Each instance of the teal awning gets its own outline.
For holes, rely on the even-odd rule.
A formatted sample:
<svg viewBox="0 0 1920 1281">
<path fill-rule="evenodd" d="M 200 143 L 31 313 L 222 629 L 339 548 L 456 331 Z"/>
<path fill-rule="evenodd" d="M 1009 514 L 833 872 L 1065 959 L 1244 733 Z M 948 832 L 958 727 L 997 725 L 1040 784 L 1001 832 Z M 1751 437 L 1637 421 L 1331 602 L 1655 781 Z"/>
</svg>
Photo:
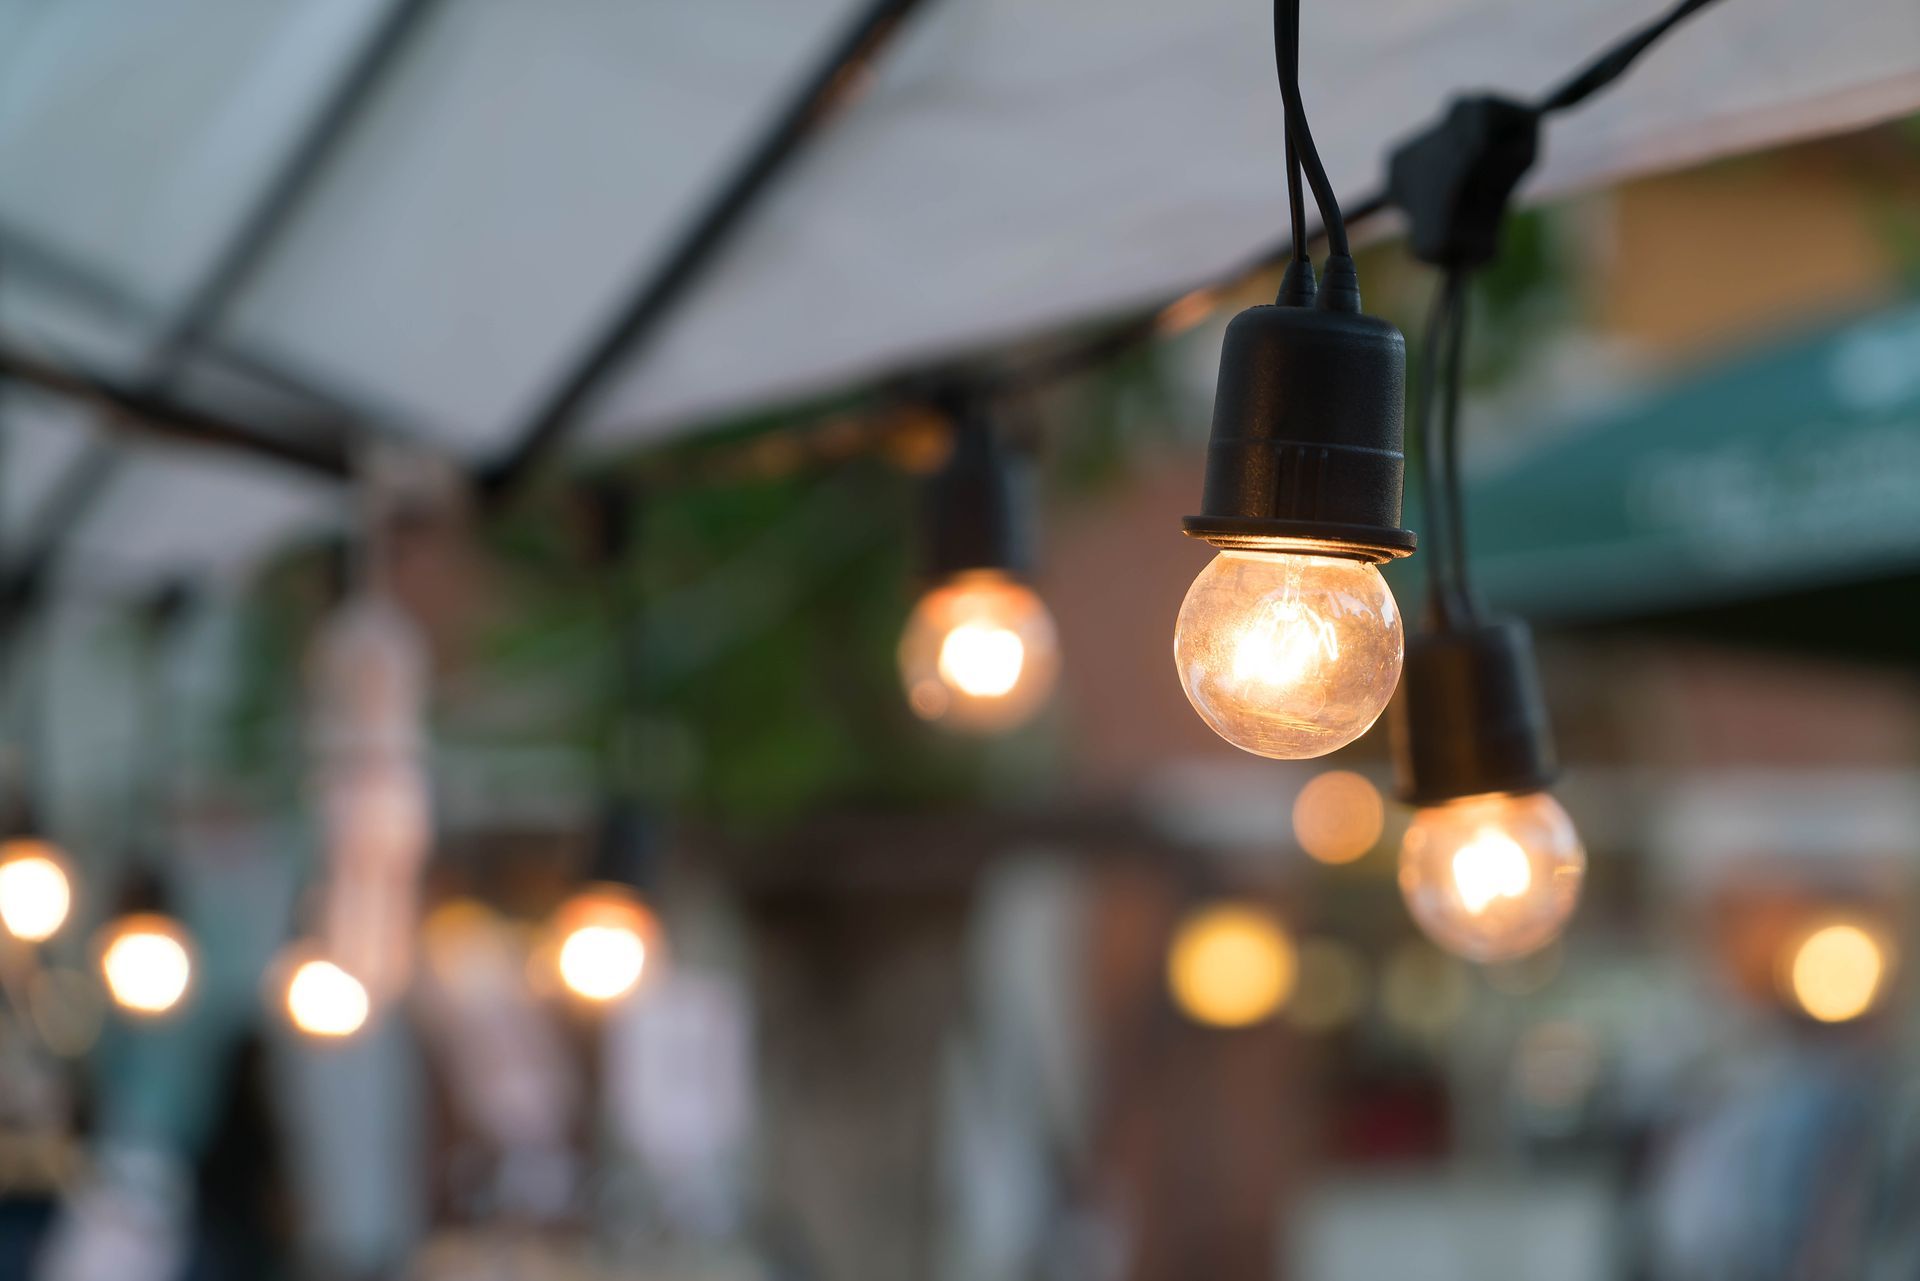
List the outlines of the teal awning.
<svg viewBox="0 0 1920 1281">
<path fill-rule="evenodd" d="M 1706 373 L 1622 403 L 1469 480 L 1469 539 L 1477 579 L 1488 602 L 1501 611 L 1544 620 L 1615 620 L 1711 607 L 1920 571 L 1920 305 L 1908 304 L 1743 356 Z M 1418 592 L 1417 560 L 1395 570 L 1411 609 Z"/>
</svg>

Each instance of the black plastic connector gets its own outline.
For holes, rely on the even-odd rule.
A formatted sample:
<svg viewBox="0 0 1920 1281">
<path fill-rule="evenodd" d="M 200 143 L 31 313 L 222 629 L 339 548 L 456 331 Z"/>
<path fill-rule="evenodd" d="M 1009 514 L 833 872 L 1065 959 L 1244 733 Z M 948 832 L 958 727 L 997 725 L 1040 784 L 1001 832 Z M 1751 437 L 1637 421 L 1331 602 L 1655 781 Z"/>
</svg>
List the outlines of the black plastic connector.
<svg viewBox="0 0 1920 1281">
<path fill-rule="evenodd" d="M 1491 95 L 1456 99 L 1441 122 L 1395 148 L 1388 166 L 1388 199 L 1408 215 L 1410 248 L 1418 259 L 1449 270 L 1480 268 L 1497 257 L 1501 230 L 1513 191 L 1538 158 L 1540 112 L 1531 106 Z"/>
<path fill-rule="evenodd" d="M 1557 774 L 1551 732 L 1539 684 L 1529 628 L 1519 621 L 1503 621 L 1473 628 L 1420 634 L 1409 639 L 1399 688 L 1387 711 L 1399 796 L 1410 805 L 1425 806 L 1473 795 L 1534 792 L 1550 786 Z"/>
</svg>

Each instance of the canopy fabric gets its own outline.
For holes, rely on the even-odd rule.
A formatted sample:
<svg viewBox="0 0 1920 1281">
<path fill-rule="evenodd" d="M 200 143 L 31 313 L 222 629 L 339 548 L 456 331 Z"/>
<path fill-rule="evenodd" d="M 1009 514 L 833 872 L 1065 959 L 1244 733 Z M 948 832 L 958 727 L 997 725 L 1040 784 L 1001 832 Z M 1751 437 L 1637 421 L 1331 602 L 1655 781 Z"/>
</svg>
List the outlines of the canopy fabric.
<svg viewBox="0 0 1920 1281">
<path fill-rule="evenodd" d="M 1268 13 L 1248 0 L 927 0 L 856 100 L 784 174 L 650 349 L 638 352 L 588 404 L 577 443 L 603 449 L 663 438 L 727 415 L 1163 297 L 1230 267 L 1277 238 L 1284 210 Z M 503 452 L 857 11 L 855 0 L 716 0 L 627 6 L 604 0 L 467 0 L 434 6 L 208 336 L 207 344 L 463 461 Z M 147 373 L 162 334 L 209 277 L 254 204 L 388 13 L 389 0 L 171 0 L 157 4 L 0 2 L 0 328 L 123 379 Z M 1855 0 L 1845 18 L 1794 0 L 1737 0 L 1710 8 L 1663 43 L 1612 92 L 1554 124 L 1529 193 L 1557 192 L 1920 108 L 1920 9 L 1908 0 Z M 1387 147 L 1464 87 L 1534 94 L 1664 6 L 1655 0 L 1392 0 L 1371 5 L 1306 5 L 1304 84 L 1324 156 L 1342 192 L 1373 188 Z M 96 540 L 101 557 L 133 550 L 140 569 L 235 567 L 273 539 L 330 512 L 310 482 L 255 463 L 225 465 L 219 500 L 150 456 L 121 469 L 97 520 L 139 538 Z M 195 352 L 175 374 L 182 393 L 245 415 L 275 396 Z M 43 435 L 58 425 L 52 410 L 11 413 L 15 434 Z M 3 532 L 34 505 L 10 476 Z"/>
<path fill-rule="evenodd" d="M 1469 482 L 1470 541 L 1478 584 L 1494 603 L 1536 619 L 1614 620 L 1786 593 L 1815 585 L 1857 583 L 1920 571 L 1920 305 L 1909 304 L 1776 344 L 1669 387 L 1654 389 L 1576 425 Z"/>
</svg>

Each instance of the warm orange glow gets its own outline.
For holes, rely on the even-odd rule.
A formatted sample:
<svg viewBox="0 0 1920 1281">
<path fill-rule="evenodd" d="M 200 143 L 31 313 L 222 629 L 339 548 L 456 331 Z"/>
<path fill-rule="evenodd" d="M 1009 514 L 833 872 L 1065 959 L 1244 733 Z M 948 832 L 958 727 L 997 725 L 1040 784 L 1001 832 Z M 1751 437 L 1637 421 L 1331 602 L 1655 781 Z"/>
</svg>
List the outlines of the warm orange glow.
<svg viewBox="0 0 1920 1281">
<path fill-rule="evenodd" d="M 1310 857 L 1327 864 L 1345 864 L 1361 858 L 1378 843 L 1384 829 L 1385 807 L 1379 792 L 1367 778 L 1349 771 L 1329 771 L 1312 778 L 1296 798 L 1293 810 L 1293 829 L 1300 846 Z"/>
<path fill-rule="evenodd" d="M 554 966 L 564 987 L 575 996 L 592 1003 L 607 1003 L 629 996 L 640 986 L 654 959 L 659 932 L 656 920 L 635 895 L 618 885 L 595 885 L 583 891 L 568 902 L 556 916 Z"/>
<path fill-rule="evenodd" d="M 15 838 L 0 845 L 0 923 L 12 937 L 27 942 L 42 942 L 56 934 L 68 917 L 72 897 L 71 884 L 62 860 L 51 843 L 33 838 Z"/>
<path fill-rule="evenodd" d="M 174 1010 L 186 994 L 193 974 L 192 954 L 184 930 L 173 920 L 161 914 L 141 913 L 121 918 L 108 926 L 99 961 L 109 994 L 117 1006 L 136 1015 L 154 1016 Z"/>
<path fill-rule="evenodd" d="M 1798 940 L 1785 972 L 1790 996 L 1808 1016 L 1823 1023 L 1839 1023 L 1859 1018 L 1873 1008 L 1882 993 L 1890 965 L 1889 947 L 1858 925 L 1839 923 L 1820 928 Z"/>
<path fill-rule="evenodd" d="M 285 999 L 287 1012 L 294 1026 L 302 1032 L 315 1037 L 335 1039 L 351 1036 L 362 1028 L 370 1013 L 370 1001 L 366 988 L 353 976 L 332 962 L 321 959 L 309 959 L 294 967 L 288 982 Z"/>
<path fill-rule="evenodd" d="M 1587 860 L 1569 815 L 1548 793 L 1538 792 L 1522 795 L 1490 794 L 1463 798 L 1418 810 L 1403 839 L 1399 873 L 1401 892 L 1413 916 L 1431 940 L 1459 956 L 1482 963 L 1512 960 L 1543 948 L 1560 935 L 1578 902 Z"/>
<path fill-rule="evenodd" d="M 924 719 L 968 732 L 991 733 L 1012 729 L 1035 715 L 1051 695 L 1058 669 L 1057 639 L 1051 616 L 1032 589 L 1000 571 L 976 570 L 957 575 L 924 595 L 909 620 L 899 647 L 899 665 L 911 708 Z"/>
<path fill-rule="evenodd" d="M 1168 959 L 1168 986 L 1179 1008 L 1196 1022 L 1220 1028 L 1244 1027 L 1272 1017 L 1284 1004 L 1293 990 L 1297 968 L 1294 946 L 1277 919 L 1260 907 L 1240 904 L 1220 904 L 1191 913 L 1176 929 Z"/>
</svg>

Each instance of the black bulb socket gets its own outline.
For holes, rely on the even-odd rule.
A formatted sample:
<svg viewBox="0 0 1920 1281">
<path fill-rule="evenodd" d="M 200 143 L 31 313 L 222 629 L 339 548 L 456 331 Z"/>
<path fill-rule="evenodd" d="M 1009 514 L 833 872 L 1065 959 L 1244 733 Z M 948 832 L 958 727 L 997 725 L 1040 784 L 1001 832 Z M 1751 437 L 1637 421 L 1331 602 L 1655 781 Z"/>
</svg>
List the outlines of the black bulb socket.
<svg viewBox="0 0 1920 1281">
<path fill-rule="evenodd" d="M 936 583 L 971 570 L 998 570 L 1022 576 L 1032 570 L 1034 538 L 1030 523 L 1034 506 L 1029 468 L 1006 447 L 992 427 L 977 411 L 963 410 L 954 419 L 949 456 L 926 483 L 921 568 L 928 581 Z"/>
<path fill-rule="evenodd" d="M 1558 771 L 1529 630 L 1522 622 L 1509 620 L 1465 628 L 1422 633 L 1409 639 L 1399 687 L 1387 711 L 1399 797 L 1412 806 L 1428 806 L 1479 794 L 1536 792 L 1551 785 Z"/>
<path fill-rule="evenodd" d="M 1416 547 L 1415 535 L 1400 526 L 1404 476 L 1405 341 L 1397 327 L 1360 311 L 1349 260 L 1331 260 L 1313 305 L 1257 306 L 1242 312 L 1229 323 L 1223 343 L 1200 514 L 1184 519 L 1184 532 L 1224 549 L 1287 551 L 1351 557 L 1376 563 L 1409 555 Z M 1282 297 L 1299 297 L 1297 282 Z"/>
</svg>

